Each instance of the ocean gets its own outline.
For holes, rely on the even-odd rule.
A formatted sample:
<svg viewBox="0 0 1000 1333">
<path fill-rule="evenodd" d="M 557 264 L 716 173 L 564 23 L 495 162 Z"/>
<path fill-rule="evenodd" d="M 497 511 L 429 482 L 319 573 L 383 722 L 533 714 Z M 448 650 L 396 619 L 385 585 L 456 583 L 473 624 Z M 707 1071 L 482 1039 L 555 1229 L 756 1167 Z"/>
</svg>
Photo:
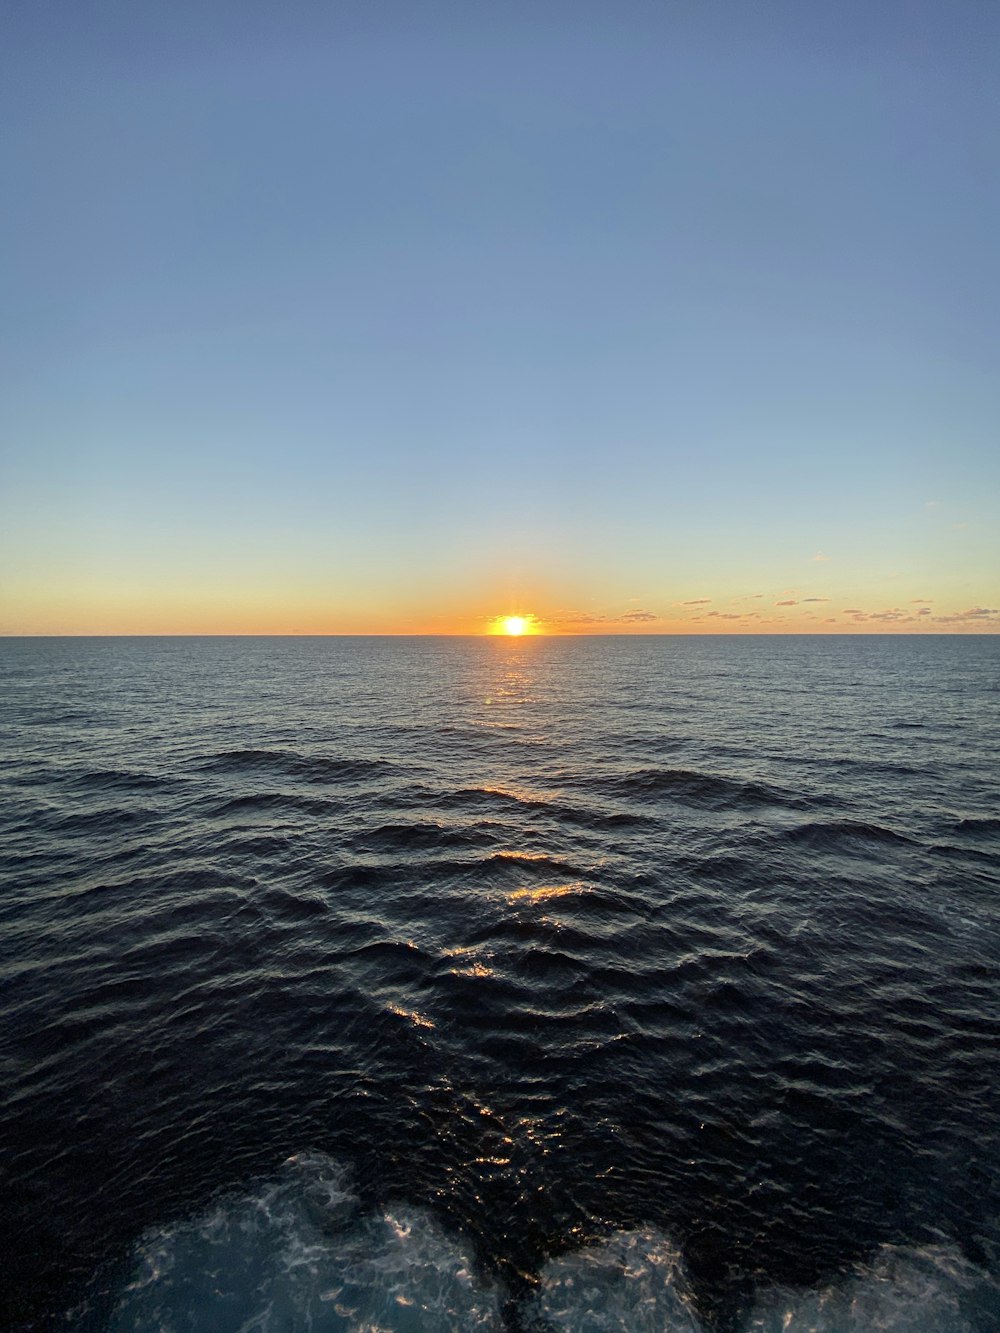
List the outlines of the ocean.
<svg viewBox="0 0 1000 1333">
<path fill-rule="evenodd" d="M 8 639 L 0 641 L 0 985 L 0 1325 L 7 1329 L 257 1333 L 341 1330 L 647 1331 L 992 1330 L 1000 1326 L 1000 636 L 287 638 Z"/>
</svg>

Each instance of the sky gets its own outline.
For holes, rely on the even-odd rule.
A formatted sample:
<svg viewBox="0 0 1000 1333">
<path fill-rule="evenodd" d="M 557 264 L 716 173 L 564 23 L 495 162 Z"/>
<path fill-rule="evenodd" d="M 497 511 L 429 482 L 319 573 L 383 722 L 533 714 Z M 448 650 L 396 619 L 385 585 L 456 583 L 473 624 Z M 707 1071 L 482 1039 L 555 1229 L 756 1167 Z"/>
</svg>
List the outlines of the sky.
<svg viewBox="0 0 1000 1333">
<path fill-rule="evenodd" d="M 399 2 L 10 0 L 0 24 L 0 633 L 481 633 L 512 614 L 549 633 L 983 632 L 1000 630 L 1000 7 L 991 0 L 842 0 L 838 5 L 704 0 Z"/>
</svg>

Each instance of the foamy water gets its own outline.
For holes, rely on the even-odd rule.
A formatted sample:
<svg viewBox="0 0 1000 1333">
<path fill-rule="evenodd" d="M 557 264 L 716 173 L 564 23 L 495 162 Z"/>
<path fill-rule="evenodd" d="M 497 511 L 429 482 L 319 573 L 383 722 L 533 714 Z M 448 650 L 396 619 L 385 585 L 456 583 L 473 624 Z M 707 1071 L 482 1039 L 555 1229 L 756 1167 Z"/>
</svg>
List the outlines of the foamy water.
<svg viewBox="0 0 1000 1333">
<path fill-rule="evenodd" d="M 501 1330 L 508 1323 L 539 1333 L 703 1333 L 678 1245 L 656 1230 L 621 1231 L 547 1262 L 538 1273 L 536 1290 L 511 1310 L 499 1285 L 485 1280 L 458 1239 L 443 1232 L 430 1213 L 401 1204 L 369 1214 L 362 1211 L 344 1167 L 320 1155 L 299 1155 L 285 1164 L 277 1177 L 246 1195 L 228 1199 L 198 1218 L 146 1235 L 136 1248 L 132 1272 L 106 1325 L 108 1333 L 178 1333 L 193 1328 L 229 1333 L 275 1333 L 292 1328 L 327 1333 L 428 1330 Z M 914 1248 L 882 1247 L 871 1261 L 818 1290 L 768 1290 L 738 1322 L 743 1333 L 973 1333 L 1000 1318 L 1000 1289 L 951 1244 Z"/>
</svg>

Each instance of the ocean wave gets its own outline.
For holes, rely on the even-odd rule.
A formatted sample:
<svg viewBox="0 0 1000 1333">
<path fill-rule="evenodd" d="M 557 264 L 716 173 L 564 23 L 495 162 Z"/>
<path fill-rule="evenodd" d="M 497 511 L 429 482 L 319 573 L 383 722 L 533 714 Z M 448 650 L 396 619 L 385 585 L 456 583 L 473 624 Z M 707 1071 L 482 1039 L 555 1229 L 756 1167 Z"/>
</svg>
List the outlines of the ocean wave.
<svg viewBox="0 0 1000 1333">
<path fill-rule="evenodd" d="M 836 850 L 862 843 L 889 845 L 916 845 L 913 839 L 884 825 L 854 820 L 835 820 L 831 821 L 812 821 L 783 830 L 779 836 L 787 842 L 802 844 L 817 850 Z"/>
<path fill-rule="evenodd" d="M 959 819 L 954 826 L 956 832 L 976 837 L 995 837 L 1000 834 L 1000 817 L 986 816 L 968 816 Z"/>
<path fill-rule="evenodd" d="M 622 810 L 610 810 L 566 801 L 561 794 L 520 791 L 481 786 L 434 793 L 429 802 L 441 810 L 456 807 L 463 809 L 493 808 L 499 813 L 534 814 L 545 815 L 554 823 L 594 829 L 607 829 L 636 827 L 652 823 L 650 816 L 641 812 Z"/>
<path fill-rule="evenodd" d="M 352 840 L 352 846 L 359 851 L 380 854 L 391 852 L 460 851 L 477 847 L 494 840 L 495 835 L 489 831 L 467 826 L 452 827 L 435 823 L 415 822 L 384 824 L 356 835 Z"/>
<path fill-rule="evenodd" d="M 203 760 L 194 767 L 200 772 L 244 775 L 250 773 L 276 774 L 307 783 L 323 784 L 350 783 L 387 775 L 396 771 L 396 767 L 387 760 L 351 758 L 338 759 L 326 756 L 308 755 L 288 750 L 242 749 L 220 752 Z"/>
<path fill-rule="evenodd" d="M 648 800 L 665 797 L 704 808 L 717 809 L 737 809 L 747 806 L 775 806 L 793 809 L 808 809 L 828 802 L 819 797 L 806 796 L 767 783 L 678 768 L 646 768 L 607 777 L 587 778 L 585 782 L 615 797 Z"/>
<path fill-rule="evenodd" d="M 499 806 L 509 805 L 526 809 L 546 810 L 551 803 L 541 795 L 485 786 L 470 786 L 435 793 L 433 800 L 439 806 L 445 808 L 452 806 L 466 807 Z"/>
<path fill-rule="evenodd" d="M 47 811 L 36 816 L 33 823 L 47 832 L 77 836 L 108 834 L 127 829 L 147 827 L 162 823 L 165 817 L 162 812 L 150 808 L 125 809 L 119 806 L 88 810 L 73 810 L 65 812 Z"/>
<path fill-rule="evenodd" d="M 275 812 L 279 813 L 290 812 L 309 815 L 329 815 L 342 810 L 340 801 L 328 797 L 308 796 L 298 793 L 269 791 L 256 793 L 243 793 L 218 799 L 214 797 L 206 798 L 204 812 L 207 817 L 217 819 L 238 815 Z"/>
<path fill-rule="evenodd" d="M 88 768 L 82 770 L 70 769 L 58 774 L 48 774 L 49 781 L 55 778 L 63 784 L 76 790 L 122 793 L 127 794 L 167 791 L 185 786 L 185 780 L 172 776 L 121 768 Z"/>
</svg>

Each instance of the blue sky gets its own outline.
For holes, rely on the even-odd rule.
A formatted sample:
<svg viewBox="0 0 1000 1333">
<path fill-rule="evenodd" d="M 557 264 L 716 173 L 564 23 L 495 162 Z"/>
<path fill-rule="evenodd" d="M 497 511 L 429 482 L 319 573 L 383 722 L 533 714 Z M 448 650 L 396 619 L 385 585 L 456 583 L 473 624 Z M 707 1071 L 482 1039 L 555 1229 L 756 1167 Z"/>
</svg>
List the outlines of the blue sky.
<svg viewBox="0 0 1000 1333">
<path fill-rule="evenodd" d="M 0 381 L 0 628 L 6 631 L 475 629 L 489 615 L 531 610 L 556 627 L 578 613 L 607 626 L 637 604 L 654 616 L 643 628 L 680 628 L 695 616 L 684 601 L 829 595 L 834 629 L 844 607 L 872 614 L 927 599 L 937 629 L 1000 606 L 998 203 L 1000 9 L 991 4 L 454 4 L 90 4 L 64 1 L 11 6 L 0 74 L 4 358 Z M 782 608 L 776 626 L 808 627 Z"/>
</svg>

